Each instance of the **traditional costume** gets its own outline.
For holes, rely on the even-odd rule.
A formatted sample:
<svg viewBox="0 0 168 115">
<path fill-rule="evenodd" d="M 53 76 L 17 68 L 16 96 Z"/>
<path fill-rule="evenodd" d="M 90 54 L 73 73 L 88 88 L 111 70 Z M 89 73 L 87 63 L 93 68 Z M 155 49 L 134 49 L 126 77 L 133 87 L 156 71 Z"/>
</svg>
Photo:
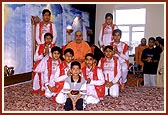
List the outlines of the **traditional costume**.
<svg viewBox="0 0 168 115">
<path fill-rule="evenodd" d="M 51 33 L 53 36 L 52 44 L 55 44 L 56 43 L 57 33 L 55 24 L 54 24 L 51 22 L 47 23 L 49 24 L 44 24 L 44 22 L 42 21 L 38 23 L 36 29 L 36 43 L 37 45 L 42 44 L 44 44 L 44 37 L 45 33 Z"/>
<path fill-rule="evenodd" d="M 111 95 L 113 97 L 118 97 L 119 95 L 119 87 L 120 83 L 119 82 L 121 75 L 121 68 L 118 58 L 119 57 L 113 56 L 111 60 L 107 60 L 106 58 L 101 58 L 98 64 L 99 67 L 102 68 L 103 72 L 105 76 L 105 80 L 109 82 L 112 82 L 113 85 L 110 87 L 105 87 L 105 95 Z"/>
<path fill-rule="evenodd" d="M 88 85 L 87 83 L 87 96 L 85 98 L 87 104 L 92 103 L 90 104 L 95 104 L 99 102 L 101 98 L 102 100 L 105 94 L 105 83 L 104 76 L 102 71 L 103 70 L 97 67 L 93 67 L 90 69 L 86 67 L 85 66 L 82 70 L 83 75 L 86 80 L 87 80 L 87 76 L 88 77 L 92 80 L 91 81 Z"/>
</svg>

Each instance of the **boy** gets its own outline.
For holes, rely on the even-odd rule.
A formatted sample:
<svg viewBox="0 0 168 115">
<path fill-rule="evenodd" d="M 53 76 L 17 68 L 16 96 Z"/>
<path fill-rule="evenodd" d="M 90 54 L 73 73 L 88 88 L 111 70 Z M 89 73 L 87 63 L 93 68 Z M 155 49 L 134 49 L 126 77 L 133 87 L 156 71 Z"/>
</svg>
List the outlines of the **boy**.
<svg viewBox="0 0 168 115">
<path fill-rule="evenodd" d="M 83 68 L 82 71 L 84 77 L 87 82 L 87 95 L 85 99 L 87 104 L 91 103 L 92 104 L 97 104 L 100 100 L 101 99 L 104 97 L 105 89 L 105 84 L 104 84 L 105 82 L 103 73 L 101 69 L 96 66 L 95 67 L 94 60 L 94 55 L 91 53 L 87 53 L 85 57 L 85 61 L 86 67 Z"/>
<path fill-rule="evenodd" d="M 106 80 L 105 85 L 106 83 L 105 88 L 105 95 L 109 95 L 113 97 L 118 97 L 119 95 L 119 80 L 121 76 L 121 67 L 119 62 L 118 57 L 114 56 L 114 54 L 113 47 L 109 45 L 107 46 L 105 46 L 104 51 L 105 58 L 101 58 L 99 62 L 98 66 L 101 67 L 105 76 L 105 82 Z"/>
<path fill-rule="evenodd" d="M 67 98 L 65 103 L 64 108 L 66 111 L 73 110 L 83 110 L 83 99 L 86 93 L 86 82 L 84 78 L 80 76 L 81 72 L 81 66 L 79 62 L 75 61 L 71 63 L 71 71 L 72 75 L 66 79 L 64 84 L 63 91 L 66 94 Z"/>
<path fill-rule="evenodd" d="M 114 49 L 115 56 L 119 58 L 121 67 L 121 80 L 120 78 L 121 82 L 121 90 L 122 92 L 125 88 L 125 83 L 127 82 L 128 66 L 129 62 L 128 64 L 129 57 L 128 50 L 129 46 L 125 43 L 120 41 L 121 40 L 122 32 L 120 29 L 115 29 L 113 32 L 113 37 L 114 41 L 110 43 L 110 44 Z"/>
<path fill-rule="evenodd" d="M 61 91 L 63 87 L 65 79 L 69 76 L 71 75 L 70 68 L 72 60 L 73 60 L 74 54 L 73 50 L 70 48 L 66 48 L 68 49 L 65 49 L 63 57 L 64 59 L 64 61 L 62 61 L 58 69 L 57 70 L 56 74 L 55 75 L 55 86 L 57 94 L 57 95 L 54 96 L 54 101 L 58 102 L 56 103 L 64 104 L 66 100 L 65 100 L 64 96 L 65 97 L 64 95 Z"/>
<path fill-rule="evenodd" d="M 55 44 L 51 44 L 53 37 L 54 36 L 50 33 L 46 33 L 44 36 L 44 39 L 45 43 L 43 44 L 38 45 L 36 51 L 34 55 L 34 60 L 35 62 L 32 68 L 33 70 L 33 93 L 38 93 L 39 91 L 43 93 L 44 89 L 43 84 L 44 86 L 43 81 L 43 74 L 41 68 L 42 67 L 43 67 L 44 62 L 49 58 L 47 57 L 51 56 L 51 49 L 54 45 L 55 47 Z"/>
<path fill-rule="evenodd" d="M 105 23 L 102 25 L 101 30 L 99 35 L 99 39 L 98 42 L 100 46 L 100 47 L 102 50 L 103 52 L 103 48 L 107 45 L 111 45 L 109 44 L 113 41 L 113 37 L 112 34 L 115 28 L 116 30 L 117 28 L 118 27 L 114 24 L 113 23 L 113 15 L 111 13 L 107 13 L 105 16 Z"/>
<path fill-rule="evenodd" d="M 55 24 L 54 24 L 50 21 L 51 15 L 51 13 L 49 9 L 44 9 L 42 13 L 42 16 L 43 20 L 37 24 L 36 31 L 36 43 L 37 45 L 42 44 L 44 44 L 44 38 L 43 38 L 46 32 L 47 33 L 51 33 L 53 35 L 52 44 L 55 44 L 57 36 L 57 33 Z"/>
<path fill-rule="evenodd" d="M 53 58 L 49 57 L 48 59 L 45 63 L 43 67 L 41 68 L 44 68 L 44 79 L 45 95 L 48 99 L 49 98 L 55 95 L 55 89 L 54 91 L 55 83 L 55 73 L 56 73 L 59 66 L 61 62 L 60 57 L 62 51 L 61 50 L 59 47 L 56 46 L 51 49 L 52 57 Z"/>
</svg>

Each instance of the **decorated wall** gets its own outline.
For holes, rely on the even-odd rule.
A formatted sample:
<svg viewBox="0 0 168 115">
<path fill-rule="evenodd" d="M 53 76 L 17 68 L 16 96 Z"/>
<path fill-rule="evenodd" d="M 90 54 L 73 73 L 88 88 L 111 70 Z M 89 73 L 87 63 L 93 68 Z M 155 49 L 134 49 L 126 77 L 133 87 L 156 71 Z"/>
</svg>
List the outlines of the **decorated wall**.
<svg viewBox="0 0 168 115">
<path fill-rule="evenodd" d="M 73 8 L 70 4 L 3 4 L 4 12 L 4 34 L 3 39 L 4 43 L 3 54 L 3 66 L 6 66 L 5 65 L 14 67 L 15 74 L 30 72 L 32 71 L 33 59 L 34 51 L 33 47 L 34 41 L 34 26 L 31 20 L 32 16 L 38 16 L 42 21 L 42 12 L 44 8 L 46 8 L 50 9 L 52 14 L 51 19 L 52 22 L 56 25 L 57 31 L 57 40 L 56 42 L 57 46 L 61 47 L 67 43 L 66 40 L 66 29 L 68 25 L 72 26 L 73 30 L 74 30 L 71 35 L 71 38 L 73 41 L 74 37 L 74 32 L 79 29 L 83 32 L 84 36 L 84 40 L 86 40 L 86 31 L 89 26 L 89 15 L 87 12 L 83 12 Z"/>
</svg>

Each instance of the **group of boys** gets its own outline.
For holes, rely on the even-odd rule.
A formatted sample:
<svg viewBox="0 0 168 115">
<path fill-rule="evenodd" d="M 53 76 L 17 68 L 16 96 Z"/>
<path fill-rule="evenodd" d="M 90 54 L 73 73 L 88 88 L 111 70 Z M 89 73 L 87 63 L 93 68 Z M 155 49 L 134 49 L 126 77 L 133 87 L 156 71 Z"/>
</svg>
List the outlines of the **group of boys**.
<svg viewBox="0 0 168 115">
<path fill-rule="evenodd" d="M 38 44 L 37 45 L 36 51 L 34 55 L 34 60 L 35 62 L 33 66 L 33 93 L 41 93 L 41 95 L 51 99 L 51 96 L 56 103 L 64 104 L 64 109 L 68 111 L 69 110 L 83 110 L 86 104 L 95 104 L 102 100 L 104 96 L 109 95 L 113 97 L 118 97 L 119 93 L 120 85 L 122 90 L 124 89 L 124 85 L 127 81 L 128 65 L 128 45 L 120 41 L 122 32 L 118 29 L 116 29 L 111 32 L 113 37 L 113 41 L 108 44 L 104 44 L 102 48 L 104 55 L 99 61 L 95 61 L 95 55 L 91 52 L 86 53 L 83 61 L 74 60 L 75 52 L 71 47 L 66 47 L 63 52 L 60 47 L 56 46 L 55 41 L 53 34 L 53 26 L 48 19 L 51 14 L 47 11 L 43 11 L 43 18 L 46 18 L 47 22 L 50 26 L 48 28 L 47 24 L 44 29 L 42 26 L 46 23 L 39 25 L 39 35 L 42 36 L 45 32 L 43 42 Z M 109 13 L 106 17 L 107 19 L 112 18 Z M 75 35 L 81 33 L 79 30 Z M 102 35 L 109 34 L 103 32 Z M 104 23 L 103 29 L 106 28 Z M 79 38 L 82 36 L 78 36 Z M 82 65 L 84 62 L 84 66 Z"/>
</svg>

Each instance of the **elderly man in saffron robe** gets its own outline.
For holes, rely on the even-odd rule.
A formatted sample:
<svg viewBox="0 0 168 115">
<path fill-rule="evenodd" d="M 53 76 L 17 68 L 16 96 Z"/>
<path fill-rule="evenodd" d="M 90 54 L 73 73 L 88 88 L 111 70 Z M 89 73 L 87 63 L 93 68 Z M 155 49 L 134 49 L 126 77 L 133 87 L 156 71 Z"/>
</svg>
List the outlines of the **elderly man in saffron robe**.
<svg viewBox="0 0 168 115">
<path fill-rule="evenodd" d="M 75 60 L 81 63 L 81 66 L 84 67 L 85 63 L 84 62 L 85 56 L 87 53 L 91 53 L 91 49 L 87 42 L 83 41 L 83 36 L 81 31 L 79 30 L 78 29 L 75 33 L 75 37 L 74 41 L 70 42 L 66 47 L 65 49 L 70 48 L 74 51 L 74 60 Z"/>
</svg>

